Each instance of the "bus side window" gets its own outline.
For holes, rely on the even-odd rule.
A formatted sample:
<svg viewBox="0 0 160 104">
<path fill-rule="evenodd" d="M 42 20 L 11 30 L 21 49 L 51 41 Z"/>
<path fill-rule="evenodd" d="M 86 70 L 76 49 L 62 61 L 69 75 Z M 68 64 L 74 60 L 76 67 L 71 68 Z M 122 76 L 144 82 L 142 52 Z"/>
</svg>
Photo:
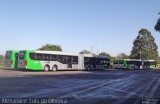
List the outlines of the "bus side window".
<svg viewBox="0 0 160 104">
<path fill-rule="evenodd" d="M 123 60 L 121 60 L 120 59 L 119 64 L 124 64 Z"/>
<path fill-rule="evenodd" d="M 63 62 L 64 64 L 67 64 L 68 61 L 68 56 L 63 56 Z M 61 60 L 61 59 L 60 59 Z M 61 61 L 62 62 L 62 61 Z"/>
<path fill-rule="evenodd" d="M 96 63 L 97 65 L 101 65 L 101 61 L 100 58 L 97 58 Z"/>
<path fill-rule="evenodd" d="M 50 58 L 50 55 L 48 54 L 43 54 L 43 60 L 47 60 L 47 62 Z"/>
<path fill-rule="evenodd" d="M 18 59 L 18 53 L 16 53 L 15 56 L 16 59 Z"/>
<path fill-rule="evenodd" d="M 36 55 L 35 59 L 38 60 L 42 60 L 42 54 L 38 53 L 36 53 Z"/>
<path fill-rule="evenodd" d="M 91 64 L 94 65 L 97 63 L 97 59 L 95 58 L 91 58 Z"/>
<path fill-rule="evenodd" d="M 73 56 L 72 59 L 72 64 L 78 64 L 78 56 Z"/>
<path fill-rule="evenodd" d="M 84 64 L 90 64 L 90 58 L 89 57 L 85 57 L 84 60 Z"/>
<path fill-rule="evenodd" d="M 50 55 L 50 60 L 53 61 L 57 61 L 57 55 Z"/>
<path fill-rule="evenodd" d="M 64 62 L 63 57 L 62 55 L 57 55 L 57 61 L 58 61 L 62 63 Z"/>
<path fill-rule="evenodd" d="M 30 58 L 31 59 L 35 60 L 35 53 L 31 53 L 29 54 Z"/>
</svg>

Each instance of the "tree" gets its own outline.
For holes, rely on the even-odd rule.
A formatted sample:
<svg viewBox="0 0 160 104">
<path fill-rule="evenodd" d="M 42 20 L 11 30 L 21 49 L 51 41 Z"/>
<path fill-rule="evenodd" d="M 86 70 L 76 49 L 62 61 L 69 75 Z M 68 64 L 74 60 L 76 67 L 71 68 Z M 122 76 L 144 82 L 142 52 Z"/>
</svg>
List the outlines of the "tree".
<svg viewBox="0 0 160 104">
<path fill-rule="evenodd" d="M 99 53 L 100 56 L 104 56 L 108 58 L 109 58 L 110 62 L 113 62 L 116 58 L 105 52 L 103 52 Z"/>
<path fill-rule="evenodd" d="M 154 28 L 155 30 L 160 32 L 160 17 L 157 21 L 157 22 Z M 159 14 L 160 14 L 160 13 L 159 12 Z"/>
<path fill-rule="evenodd" d="M 62 51 L 62 50 L 61 46 L 57 45 L 45 44 L 47 45 L 44 45 L 40 48 L 37 50 L 41 50 L 54 51 Z"/>
<path fill-rule="evenodd" d="M 99 53 L 100 56 L 106 56 L 104 57 L 110 58 L 111 57 L 108 53 L 104 52 Z"/>
<path fill-rule="evenodd" d="M 130 57 L 124 53 L 121 53 L 117 55 L 117 58 L 124 59 L 126 59 Z"/>
<path fill-rule="evenodd" d="M 152 37 L 151 32 L 146 29 L 141 29 L 138 34 L 137 38 L 134 40 L 132 50 L 130 56 L 130 58 L 137 59 L 153 59 L 157 60 L 158 56 L 158 50 L 157 52 L 158 47 L 155 42 L 155 40 L 153 36 Z"/>
</svg>

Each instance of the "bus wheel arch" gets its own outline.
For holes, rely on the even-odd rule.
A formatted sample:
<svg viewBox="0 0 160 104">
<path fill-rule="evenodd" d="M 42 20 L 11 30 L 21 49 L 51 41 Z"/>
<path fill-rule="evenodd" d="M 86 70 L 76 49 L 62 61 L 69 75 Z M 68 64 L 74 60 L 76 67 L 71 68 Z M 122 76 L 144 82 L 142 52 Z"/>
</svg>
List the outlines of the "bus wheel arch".
<svg viewBox="0 0 160 104">
<path fill-rule="evenodd" d="M 47 72 L 50 70 L 50 67 L 47 63 L 44 67 L 44 71 Z"/>
<path fill-rule="evenodd" d="M 58 70 L 58 66 L 55 64 L 54 66 L 53 64 L 52 71 L 57 71 Z"/>
</svg>

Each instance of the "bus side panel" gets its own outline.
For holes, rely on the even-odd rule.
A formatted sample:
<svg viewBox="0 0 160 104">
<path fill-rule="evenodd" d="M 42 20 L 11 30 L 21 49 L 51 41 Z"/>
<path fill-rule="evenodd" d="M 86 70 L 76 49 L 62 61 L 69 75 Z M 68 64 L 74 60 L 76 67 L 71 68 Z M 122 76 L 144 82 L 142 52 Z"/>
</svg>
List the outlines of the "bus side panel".
<svg viewBox="0 0 160 104">
<path fill-rule="evenodd" d="M 130 65 L 125 62 L 127 61 L 124 61 L 124 69 L 130 69 Z"/>
<path fill-rule="evenodd" d="M 30 59 L 29 54 L 28 52 L 26 56 L 26 62 L 27 60 L 26 65 L 27 63 L 26 69 L 33 70 L 43 70 L 43 67 L 40 61 L 38 60 L 34 60 Z"/>
<path fill-rule="evenodd" d="M 80 70 L 84 70 L 85 69 L 84 66 L 84 58 L 83 54 L 79 54 L 78 59 L 78 69 Z"/>
<path fill-rule="evenodd" d="M 40 61 L 34 60 L 27 60 L 27 67 L 25 68 L 32 70 L 43 70 L 43 67 Z"/>
</svg>

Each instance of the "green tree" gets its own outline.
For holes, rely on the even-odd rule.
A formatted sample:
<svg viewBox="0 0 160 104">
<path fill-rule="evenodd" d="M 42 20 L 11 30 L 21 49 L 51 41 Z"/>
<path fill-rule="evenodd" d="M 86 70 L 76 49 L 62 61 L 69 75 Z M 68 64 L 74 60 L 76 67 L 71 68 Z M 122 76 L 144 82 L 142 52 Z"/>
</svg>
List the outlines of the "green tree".
<svg viewBox="0 0 160 104">
<path fill-rule="evenodd" d="M 37 50 L 41 50 L 52 51 L 62 51 L 62 50 L 61 46 L 57 45 L 45 44 L 47 45 L 44 45 L 40 48 Z"/>
<path fill-rule="evenodd" d="M 100 56 L 106 56 L 104 57 L 110 58 L 111 57 L 108 53 L 104 52 L 99 53 Z"/>
<path fill-rule="evenodd" d="M 158 47 L 155 42 L 155 40 L 153 36 L 152 37 L 151 32 L 146 29 L 141 29 L 138 34 L 137 38 L 134 40 L 132 50 L 130 56 L 130 58 L 137 59 L 153 59 L 157 60 L 158 56 L 158 50 L 157 52 Z"/>
<path fill-rule="evenodd" d="M 160 17 L 157 21 L 157 22 L 154 28 L 155 30 L 160 32 Z M 159 14 L 160 14 L 160 13 L 159 12 Z"/>
<path fill-rule="evenodd" d="M 110 62 L 112 62 L 117 58 L 115 57 L 114 57 L 109 54 L 105 52 L 103 52 L 99 53 L 100 56 L 104 56 L 108 58 L 109 58 Z"/>
<path fill-rule="evenodd" d="M 122 59 L 126 59 L 130 57 L 124 53 L 121 53 L 117 55 L 117 58 Z"/>
</svg>

